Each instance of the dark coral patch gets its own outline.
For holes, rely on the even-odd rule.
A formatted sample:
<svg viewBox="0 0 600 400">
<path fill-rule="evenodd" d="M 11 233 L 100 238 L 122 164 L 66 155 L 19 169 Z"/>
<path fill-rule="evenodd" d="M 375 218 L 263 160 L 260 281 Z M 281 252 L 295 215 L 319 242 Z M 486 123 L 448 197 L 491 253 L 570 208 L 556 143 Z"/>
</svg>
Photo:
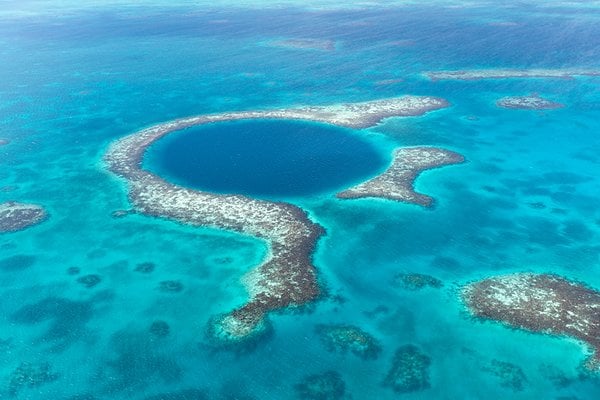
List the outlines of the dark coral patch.
<svg viewBox="0 0 600 400">
<path fill-rule="evenodd" d="M 14 397 L 18 395 L 22 390 L 27 388 L 34 389 L 58 379 L 58 374 L 52 372 L 50 364 L 46 362 L 36 364 L 23 362 L 12 372 L 9 378 L 8 391 L 10 396 Z"/>
<path fill-rule="evenodd" d="M 0 260 L 0 270 L 8 272 L 17 271 L 21 271 L 29 268 L 33 266 L 36 261 L 36 257 L 28 255 L 17 255 L 9 257 Z"/>
<path fill-rule="evenodd" d="M 396 287 L 407 290 L 414 291 L 420 290 L 428 287 L 435 288 L 441 288 L 443 285 L 442 281 L 432 276 L 424 274 L 418 273 L 400 273 L 395 276 L 392 283 Z"/>
<path fill-rule="evenodd" d="M 339 400 L 343 398 L 345 394 L 345 384 L 339 373 L 332 371 L 329 371 L 319 374 L 310 375 L 306 377 L 299 383 L 294 386 L 299 399 L 306 400 Z"/>
<path fill-rule="evenodd" d="M 547 206 L 542 202 L 530 202 L 532 203 L 528 203 L 529 207 L 533 209 L 539 209 L 537 210 L 545 209 Z"/>
<path fill-rule="evenodd" d="M 96 274 L 89 274 L 79 277 L 77 280 L 77 282 L 87 288 L 92 288 L 99 284 L 102 280 L 100 276 Z"/>
<path fill-rule="evenodd" d="M 81 269 L 78 267 L 69 267 L 67 270 L 67 274 L 72 276 L 77 275 L 81 272 Z"/>
<path fill-rule="evenodd" d="M 159 282 L 159 289 L 161 292 L 170 293 L 177 293 L 182 291 L 184 287 L 182 283 L 180 281 L 174 280 L 168 280 L 164 281 Z"/>
<path fill-rule="evenodd" d="M 327 349 L 332 352 L 336 352 L 345 353 L 350 352 L 363 359 L 377 359 L 381 351 L 381 346 L 378 340 L 368 333 L 357 327 L 349 325 L 317 325 L 316 332 Z"/>
<path fill-rule="evenodd" d="M 111 379 L 106 379 L 107 391 L 120 391 L 129 395 L 125 398 L 134 398 L 133 394 L 137 394 L 139 387 L 159 380 L 167 384 L 172 384 L 181 380 L 182 370 L 173 357 L 161 347 L 161 341 L 156 341 L 147 331 L 137 332 L 120 331 L 113 335 L 110 342 L 113 354 L 106 363 L 105 368 Z"/>
<path fill-rule="evenodd" d="M 406 393 L 420 391 L 430 387 L 429 376 L 429 372 L 431 361 L 430 357 L 421 352 L 418 347 L 411 345 L 406 345 L 399 348 L 396 352 L 392 361 L 392 365 L 385 378 L 383 384 L 385 387 L 389 387 L 397 393 Z"/>
<path fill-rule="evenodd" d="M 170 327 L 168 323 L 164 321 L 160 320 L 159 320 L 152 322 L 152 323 L 149 328 L 149 332 L 154 336 L 158 338 L 163 338 L 168 336 L 170 332 Z"/>
<path fill-rule="evenodd" d="M 122 218 L 128 215 L 137 213 L 134 211 L 136 210 L 126 210 L 120 209 L 112 212 L 111 215 L 114 218 Z"/>
<path fill-rule="evenodd" d="M 140 273 L 147 274 L 148 274 L 153 272 L 155 268 L 155 264 L 151 262 L 143 262 L 138 264 L 135 268 L 135 271 Z"/>
<path fill-rule="evenodd" d="M 483 368 L 483 370 L 491 373 L 497 377 L 500 381 L 501 386 L 517 391 L 522 391 L 527 381 L 527 379 L 524 373 L 520 367 L 511 363 L 494 359 L 489 365 Z"/>
<path fill-rule="evenodd" d="M 91 302 L 72 301 L 68 299 L 55 297 L 49 297 L 35 303 L 23 306 L 15 313 L 10 318 L 12 322 L 22 324 L 33 325 L 48 321 L 47 329 L 43 336 L 38 339 L 43 343 L 51 343 L 55 351 L 63 350 L 67 346 L 84 336 L 88 333 L 85 325 L 90 320 L 93 315 L 93 308 Z"/>
</svg>

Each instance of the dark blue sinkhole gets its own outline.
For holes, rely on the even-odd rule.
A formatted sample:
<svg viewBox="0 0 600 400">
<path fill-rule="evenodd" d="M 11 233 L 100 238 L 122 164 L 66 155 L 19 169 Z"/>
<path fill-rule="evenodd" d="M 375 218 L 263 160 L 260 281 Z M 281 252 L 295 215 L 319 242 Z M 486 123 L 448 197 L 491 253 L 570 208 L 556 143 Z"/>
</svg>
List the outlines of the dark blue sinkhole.
<svg viewBox="0 0 600 400">
<path fill-rule="evenodd" d="M 203 125 L 172 133 L 151 146 L 145 158 L 145 168 L 178 185 L 216 193 L 241 194 L 264 198 L 293 197 L 338 190 L 357 183 L 384 169 L 388 160 L 377 149 L 361 138 L 353 130 L 313 122 L 278 120 L 246 120 L 242 121 L 232 121 Z"/>
</svg>

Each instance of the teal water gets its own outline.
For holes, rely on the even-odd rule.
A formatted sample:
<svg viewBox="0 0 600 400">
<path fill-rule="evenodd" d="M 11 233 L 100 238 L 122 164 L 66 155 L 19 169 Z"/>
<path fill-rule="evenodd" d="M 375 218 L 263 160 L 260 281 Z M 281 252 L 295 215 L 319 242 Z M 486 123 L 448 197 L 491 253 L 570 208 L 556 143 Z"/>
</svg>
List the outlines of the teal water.
<svg viewBox="0 0 600 400">
<path fill-rule="evenodd" d="M 459 285 L 495 274 L 519 271 L 557 272 L 600 289 L 599 197 L 598 78 L 563 80 L 525 79 L 470 82 L 429 82 L 418 74 L 424 70 L 493 67 L 599 67 L 600 10 L 593 7 L 541 2 L 537 5 L 469 7 L 407 6 L 371 7 L 367 10 L 241 7 L 105 6 L 55 14 L 3 13 L 0 24 L 0 136 L 12 142 L 0 148 L 0 199 L 40 203 L 50 212 L 48 221 L 22 232 L 0 235 L 0 398 L 37 399 L 298 399 L 295 386 L 309 375 L 336 370 L 345 383 L 345 399 L 599 398 L 600 379 L 581 373 L 586 350 L 573 340 L 531 334 L 469 319 L 456 295 Z M 261 241 L 231 233 L 191 227 L 141 215 L 111 218 L 113 210 L 129 209 L 124 183 L 105 171 L 102 156 L 111 141 L 153 124 L 187 115 L 376 99 L 410 93 L 448 98 L 453 107 L 418 118 L 395 118 L 357 134 L 384 158 L 396 146 L 433 144 L 463 153 L 468 163 L 423 173 L 416 188 L 437 198 L 434 210 L 378 200 L 339 201 L 326 190 L 293 199 L 328 231 L 319 243 L 314 261 L 322 284 L 332 296 L 299 313 L 283 312 L 271 316 L 272 332 L 244 352 L 216 347 L 204 334 L 211 317 L 243 304 L 246 294 L 238 279 L 265 256 L 267 249 Z M 397 347 L 413 343 L 431 358 L 429 389 L 400 395 L 382 385 Z M 383 351 L 376 360 L 363 360 L 350 353 L 328 352 L 314 330 L 318 324 L 352 324 L 379 339 Z M 542 112 L 497 109 L 496 98 L 534 93 L 566 105 L 564 109 Z M 391 283 L 398 272 L 421 272 L 442 279 L 444 288 L 405 292 Z M 34 387 L 22 386 L 11 395 L 11 382 L 22 363 L 50 366 L 46 381 Z M 336 40 L 335 51 L 287 49 L 264 44 L 288 36 Z M 490 369 L 493 360 L 512 363 L 526 376 L 520 389 L 506 386 Z M 157 320 L 168 323 L 169 334 L 159 337 L 149 329 Z M 93 273 L 102 280 L 89 289 L 77 280 Z M 180 292 L 160 290 L 164 281 L 180 282 Z M 153 263 L 151 273 L 139 268 L 142 263 Z M 8 11 L 22 6 L 15 2 L 5 2 Z"/>
<path fill-rule="evenodd" d="M 242 194 L 254 197 L 277 198 L 295 196 L 303 196 L 344 189 L 356 182 L 361 182 L 385 169 L 390 160 L 388 154 L 380 154 L 377 149 L 353 130 L 309 122 L 260 120 L 256 121 L 226 122 L 196 127 L 167 136 L 151 146 L 145 158 L 145 162 L 149 170 L 179 185 L 217 193 Z"/>
</svg>

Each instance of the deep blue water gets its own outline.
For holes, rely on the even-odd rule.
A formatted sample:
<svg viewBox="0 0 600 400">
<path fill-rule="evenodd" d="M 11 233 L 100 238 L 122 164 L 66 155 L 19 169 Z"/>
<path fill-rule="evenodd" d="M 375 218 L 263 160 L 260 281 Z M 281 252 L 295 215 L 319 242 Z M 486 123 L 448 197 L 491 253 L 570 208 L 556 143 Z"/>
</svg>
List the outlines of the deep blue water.
<svg viewBox="0 0 600 400">
<path fill-rule="evenodd" d="M 243 194 L 259 197 L 280 197 L 301 196 L 345 188 L 358 181 L 363 181 L 386 167 L 389 154 L 382 155 L 368 142 L 351 130 L 316 123 L 287 121 L 243 121 L 239 122 L 225 122 L 191 128 L 177 134 L 172 134 L 154 144 L 147 155 L 147 164 L 150 170 L 180 185 L 218 193 Z"/>
<path fill-rule="evenodd" d="M 297 385 L 311 375 L 335 370 L 344 384 L 344 399 L 599 399 L 600 378 L 582 372 L 585 348 L 570 339 L 536 335 L 470 319 L 456 295 L 461 284 L 492 275 L 520 271 L 555 272 L 600 289 L 600 162 L 598 77 L 567 80 L 522 79 L 463 82 L 429 82 L 419 73 L 434 69 L 495 67 L 600 68 L 600 9 L 593 2 L 476 2 L 472 8 L 456 1 L 423 5 L 370 4 L 358 9 L 308 7 L 304 4 L 274 7 L 210 4 L 139 6 L 122 1 L 108 5 L 60 8 L 58 3 L 38 14 L 42 2 L 3 1 L 0 8 L 0 137 L 11 141 L 0 149 L 0 201 L 15 200 L 42 204 L 50 214 L 48 221 L 22 232 L 0 235 L 0 399 L 300 399 Z M 416 118 L 392 118 L 372 129 L 350 132 L 334 129 L 333 136 L 348 139 L 347 154 L 364 154 L 352 177 L 330 166 L 324 169 L 348 182 L 381 167 L 395 146 L 438 145 L 463 153 L 469 162 L 422 174 L 416 188 L 435 197 L 434 209 L 377 200 L 340 201 L 333 197 L 334 185 L 290 199 L 328 230 L 313 259 L 322 285 L 331 296 L 303 310 L 273 314 L 271 333 L 239 352 L 217 347 L 204 335 L 210 319 L 243 303 L 247 295 L 239 279 L 268 253 L 263 241 L 232 233 L 187 226 L 138 214 L 113 219 L 112 211 L 131 208 L 123 182 L 106 172 L 102 159 L 109 142 L 156 123 L 197 114 L 370 100 L 406 94 L 432 95 L 447 98 L 453 107 Z M 431 358 L 429 389 L 401 395 L 382 385 L 397 348 L 412 343 Z M 378 340 L 382 351 L 376 359 L 363 360 L 353 354 L 328 351 L 315 330 L 318 324 L 348 324 L 360 327 Z M 494 106 L 497 98 L 534 93 L 566 105 L 564 109 L 545 112 L 505 110 Z M 398 288 L 393 277 L 402 272 L 427 273 L 443 281 L 444 288 L 411 292 Z M 282 37 L 335 40 L 335 51 L 288 49 L 269 45 Z M 494 360 L 510 364 L 525 377 L 517 388 L 493 368 Z M 30 365 L 43 379 L 34 387 L 14 384 Z M 200 140 L 205 126 L 160 141 L 154 150 L 179 138 Z M 336 149 L 300 139 L 299 148 L 310 152 Z M 264 140 L 260 147 L 263 157 L 276 157 L 281 149 Z M 179 282 L 180 292 L 161 291 L 165 281 Z M 80 283 L 89 274 L 102 279 L 92 288 Z M 226 147 L 243 146 L 234 130 Z M 156 335 L 157 320 L 169 326 L 168 334 Z M 232 153 L 213 153 L 211 164 Z"/>
</svg>

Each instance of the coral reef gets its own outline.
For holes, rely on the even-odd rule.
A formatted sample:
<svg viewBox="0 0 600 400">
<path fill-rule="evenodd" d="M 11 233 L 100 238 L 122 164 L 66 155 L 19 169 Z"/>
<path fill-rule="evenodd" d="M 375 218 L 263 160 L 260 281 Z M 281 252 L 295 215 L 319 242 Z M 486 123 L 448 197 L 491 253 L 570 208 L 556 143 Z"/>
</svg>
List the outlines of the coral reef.
<svg viewBox="0 0 600 400">
<path fill-rule="evenodd" d="M 0 271 L 8 272 L 21 271 L 25 270 L 32 267 L 38 259 L 34 256 L 22 254 L 18 255 L 11 256 L 1 259 L 0 260 Z"/>
<path fill-rule="evenodd" d="M 514 364 L 507 362 L 494 359 L 490 363 L 490 364 L 483 367 L 483 370 L 491 373 L 499 378 L 501 386 L 517 391 L 523 390 L 524 386 L 527 382 L 527 379 L 524 373 L 520 367 Z"/>
<path fill-rule="evenodd" d="M 34 303 L 25 305 L 10 316 L 10 322 L 15 323 L 29 325 L 35 325 L 39 324 L 45 327 L 45 332 L 33 343 L 40 343 L 46 346 L 50 346 L 51 351 L 61 351 L 75 342 L 83 338 L 89 338 L 90 332 L 86 326 L 94 314 L 94 300 L 99 301 L 103 299 L 93 299 L 90 301 L 73 301 L 65 298 L 55 297 L 48 297 Z"/>
<path fill-rule="evenodd" d="M 154 336 L 158 338 L 162 338 L 167 337 L 170 333 L 170 327 L 167 322 L 161 320 L 157 320 L 157 321 L 152 322 L 149 328 L 149 332 Z"/>
<path fill-rule="evenodd" d="M 535 94 L 527 96 L 517 96 L 505 97 L 500 99 L 496 102 L 497 106 L 504 108 L 513 109 L 536 110 L 542 110 L 555 109 L 564 107 L 564 105 L 560 103 L 555 102 L 545 99 Z"/>
<path fill-rule="evenodd" d="M 426 288 L 426 287 L 437 288 L 441 288 L 443 285 L 442 281 L 432 276 L 424 274 L 418 273 L 400 273 L 395 276 L 393 281 L 393 285 L 402 289 L 414 291 Z"/>
<path fill-rule="evenodd" d="M 58 374 L 52 372 L 50 364 L 46 362 L 42 363 L 31 363 L 23 362 L 12 372 L 9 378 L 8 389 L 9 396 L 17 396 L 24 388 L 36 388 L 45 384 L 49 383 L 58 379 Z"/>
<path fill-rule="evenodd" d="M 155 264 L 151 262 L 144 262 L 137 264 L 137 265 L 134 270 L 136 272 L 142 273 L 144 274 L 148 274 L 153 272 L 155 268 Z"/>
<path fill-rule="evenodd" d="M 326 371 L 325 373 L 310 375 L 306 377 L 299 383 L 294 386 L 299 399 L 306 400 L 341 400 L 345 394 L 345 384 L 340 374 L 334 371 Z"/>
<path fill-rule="evenodd" d="M 137 211 L 147 215 L 166 218 L 192 225 L 203 226 L 235 231 L 260 238 L 268 242 L 270 246 L 269 256 L 258 266 L 247 274 L 243 280 L 250 297 L 248 302 L 222 319 L 219 329 L 233 329 L 227 334 L 219 337 L 235 339 L 239 335 L 249 335 L 259 325 L 268 312 L 290 306 L 302 305 L 317 298 L 320 292 L 311 258 L 317 241 L 324 233 L 323 228 L 310 220 L 304 211 L 291 204 L 253 199 L 240 195 L 223 195 L 187 189 L 170 183 L 142 168 L 142 160 L 147 148 L 161 138 L 173 132 L 194 126 L 225 121 L 251 119 L 286 119 L 315 121 L 358 129 L 372 126 L 385 118 L 397 116 L 414 116 L 449 106 L 446 101 L 438 98 L 421 96 L 407 96 L 361 103 L 338 104 L 330 106 L 264 111 L 244 111 L 191 117 L 155 125 L 118 140 L 111 145 L 104 158 L 109 170 L 128 181 L 129 199 Z"/>
<path fill-rule="evenodd" d="M 470 80 L 493 79 L 518 78 L 552 78 L 571 79 L 578 76 L 600 76 L 600 70 L 584 69 L 483 69 L 481 70 L 468 70 L 446 71 L 433 71 L 424 73 L 430 80 Z"/>
<path fill-rule="evenodd" d="M 431 147 L 398 148 L 394 153 L 392 164 L 386 171 L 372 179 L 337 194 L 337 198 L 348 199 L 371 197 L 377 197 L 430 207 L 433 203 L 433 199 L 429 196 L 415 192 L 413 185 L 415 180 L 421 172 L 425 170 L 464 162 L 464 157 L 457 153 L 443 149 Z"/>
<path fill-rule="evenodd" d="M 78 267 L 76 267 L 72 266 L 74 267 L 69 267 L 66 272 L 67 272 L 67 274 L 72 276 L 77 275 L 81 272 L 81 269 Z"/>
<path fill-rule="evenodd" d="M 462 297 L 470 312 L 477 317 L 503 322 L 510 326 L 540 333 L 571 336 L 588 344 L 594 352 L 587 362 L 586 367 L 592 370 L 600 369 L 600 314 L 597 310 L 600 306 L 600 292 L 583 285 L 553 274 L 519 273 L 494 277 L 466 285 L 462 291 Z"/>
<path fill-rule="evenodd" d="M 363 359 L 377 359 L 381 351 L 381 346 L 378 340 L 358 327 L 347 325 L 325 325 L 321 324 L 316 326 L 316 332 L 325 346 L 329 351 L 336 352 L 345 353 L 349 351 Z"/>
<path fill-rule="evenodd" d="M 0 233 L 7 232 L 13 232 L 25 229 L 41 222 L 47 218 L 47 214 L 43 207 L 38 205 L 13 202 L 8 202 L 0 203 Z"/>
<path fill-rule="evenodd" d="M 264 317 L 254 324 L 254 321 L 246 322 L 229 314 L 220 314 L 212 317 L 207 325 L 206 336 L 209 341 L 209 346 L 213 349 L 225 349 L 240 354 L 249 352 L 272 335 L 273 329 L 268 317 Z"/>
<path fill-rule="evenodd" d="M 167 385 L 179 384 L 182 376 L 182 368 L 178 365 L 176 357 L 164 346 L 165 342 L 160 340 L 156 340 L 156 337 L 146 330 L 138 331 L 121 330 L 113 334 L 110 341 L 111 349 L 110 353 L 98 376 L 98 386 L 104 386 L 102 389 L 108 392 L 121 392 L 121 396 L 110 396 L 121 398 L 138 398 L 139 389 L 151 383 L 163 383 Z"/>
<path fill-rule="evenodd" d="M 135 210 L 126 210 L 120 209 L 112 212 L 111 215 L 114 218 L 122 218 L 126 216 L 131 214 L 135 214 Z"/>
<path fill-rule="evenodd" d="M 164 280 L 166 281 L 161 281 L 159 284 L 159 289 L 161 292 L 172 293 L 176 293 L 181 292 L 184 288 L 183 284 L 179 281 L 173 280 Z"/>
<path fill-rule="evenodd" d="M 77 282 L 87 288 L 92 288 L 100 283 L 102 279 L 99 275 L 95 274 L 89 274 L 79 277 L 77 280 Z"/>
<path fill-rule="evenodd" d="M 429 378 L 429 370 L 431 362 L 430 358 L 424 354 L 415 346 L 409 344 L 401 347 L 395 352 L 391 367 L 384 380 L 383 385 L 391 388 L 398 393 L 406 393 L 420 391 L 430 387 Z"/>
</svg>

